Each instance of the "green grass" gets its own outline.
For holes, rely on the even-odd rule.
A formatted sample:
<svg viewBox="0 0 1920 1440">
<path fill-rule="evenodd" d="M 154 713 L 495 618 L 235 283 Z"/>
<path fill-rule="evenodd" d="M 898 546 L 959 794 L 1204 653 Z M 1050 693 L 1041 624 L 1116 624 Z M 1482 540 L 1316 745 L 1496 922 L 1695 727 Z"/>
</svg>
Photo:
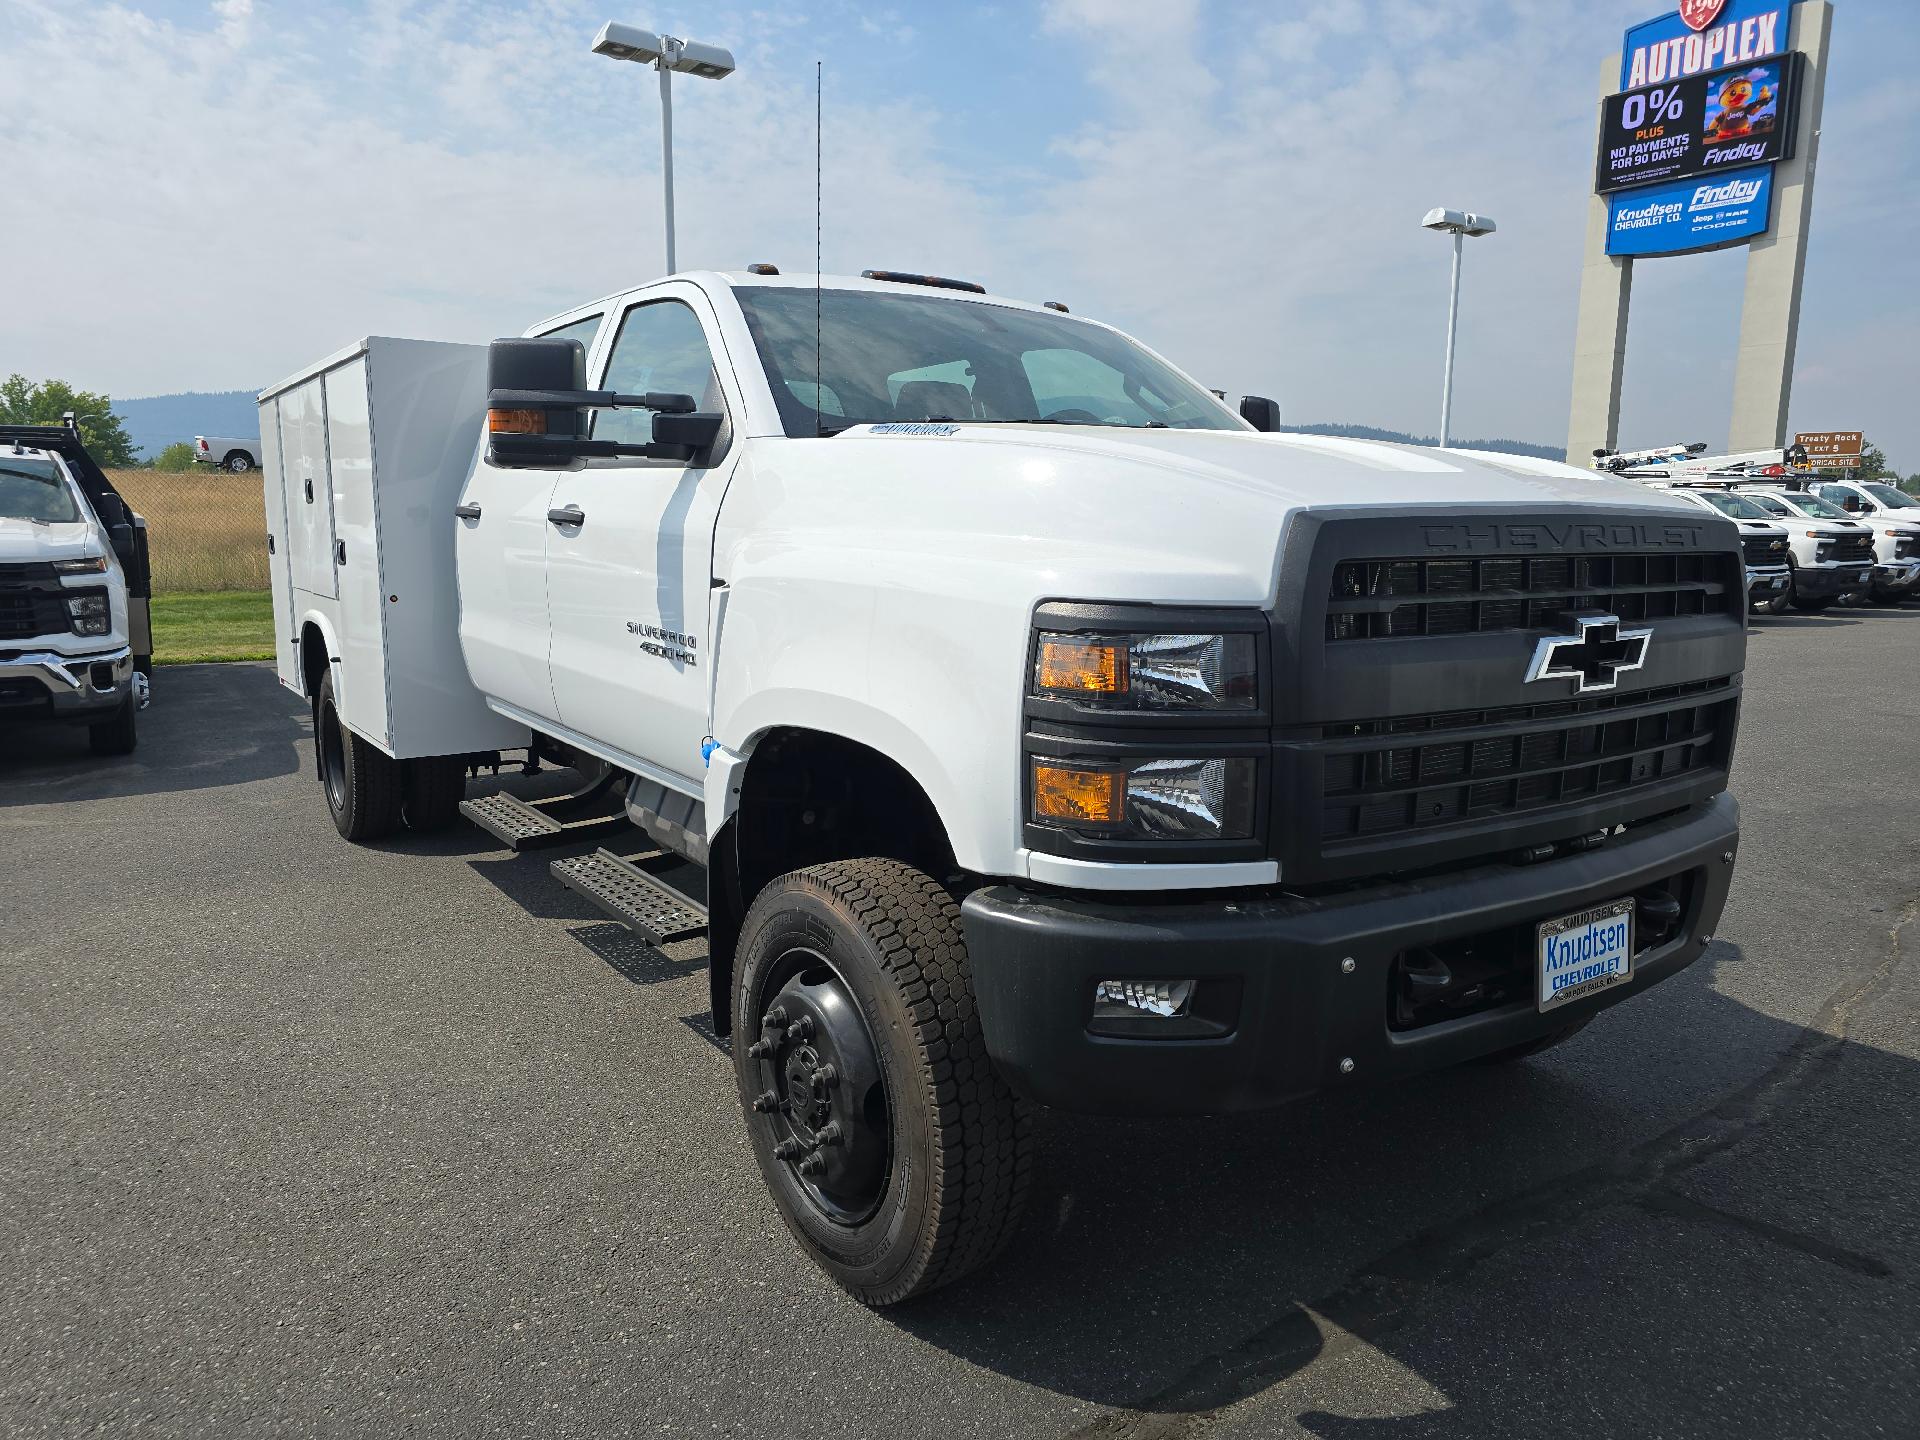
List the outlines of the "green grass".
<svg viewBox="0 0 1920 1440">
<path fill-rule="evenodd" d="M 270 591 L 176 592 L 157 595 L 150 602 L 155 664 L 272 659 L 275 653 Z"/>
</svg>

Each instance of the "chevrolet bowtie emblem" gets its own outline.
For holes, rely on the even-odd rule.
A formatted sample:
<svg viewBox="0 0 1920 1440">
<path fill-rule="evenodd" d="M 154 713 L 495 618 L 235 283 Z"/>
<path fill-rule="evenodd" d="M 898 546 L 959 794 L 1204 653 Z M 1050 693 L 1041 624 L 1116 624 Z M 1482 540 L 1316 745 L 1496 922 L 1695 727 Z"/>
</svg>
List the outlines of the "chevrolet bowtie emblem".
<svg viewBox="0 0 1920 1440">
<path fill-rule="evenodd" d="M 1622 630 L 1617 616 L 1591 613 L 1574 617 L 1578 629 L 1575 635 L 1544 638 L 1538 642 L 1526 682 L 1565 679 L 1574 680 L 1577 694 L 1614 690 L 1621 674 L 1642 668 L 1652 633 L 1650 629 Z"/>
</svg>

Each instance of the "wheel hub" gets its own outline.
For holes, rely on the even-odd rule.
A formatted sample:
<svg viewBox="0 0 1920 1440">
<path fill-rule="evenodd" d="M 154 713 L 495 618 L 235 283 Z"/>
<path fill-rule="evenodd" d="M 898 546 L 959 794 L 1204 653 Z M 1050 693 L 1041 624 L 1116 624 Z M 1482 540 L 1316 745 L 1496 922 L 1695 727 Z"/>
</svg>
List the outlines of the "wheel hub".
<svg viewBox="0 0 1920 1440">
<path fill-rule="evenodd" d="M 807 1197 L 833 1220 L 856 1224 L 876 1209 L 886 1182 L 890 1136 L 880 1068 L 868 1028 L 849 989 L 820 957 L 801 954 L 763 1012 L 759 1038 L 747 1049 L 756 1066 L 756 1088 L 764 1087 L 754 1106 L 756 1123 L 766 1125 L 775 1159 L 786 1165 Z"/>
</svg>

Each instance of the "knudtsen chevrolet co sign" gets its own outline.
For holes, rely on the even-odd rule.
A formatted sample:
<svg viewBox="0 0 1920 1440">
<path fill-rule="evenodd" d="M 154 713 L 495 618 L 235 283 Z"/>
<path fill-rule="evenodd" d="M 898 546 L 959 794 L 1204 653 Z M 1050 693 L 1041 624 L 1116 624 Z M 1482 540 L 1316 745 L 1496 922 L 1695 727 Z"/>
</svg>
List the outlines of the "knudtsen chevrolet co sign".
<svg viewBox="0 0 1920 1440">
<path fill-rule="evenodd" d="M 1773 171 L 1767 166 L 1720 177 L 1649 186 L 1616 197 L 1610 209 L 1606 253 L 1613 255 L 1656 255 L 1698 250 L 1745 241 L 1769 228 Z"/>
</svg>

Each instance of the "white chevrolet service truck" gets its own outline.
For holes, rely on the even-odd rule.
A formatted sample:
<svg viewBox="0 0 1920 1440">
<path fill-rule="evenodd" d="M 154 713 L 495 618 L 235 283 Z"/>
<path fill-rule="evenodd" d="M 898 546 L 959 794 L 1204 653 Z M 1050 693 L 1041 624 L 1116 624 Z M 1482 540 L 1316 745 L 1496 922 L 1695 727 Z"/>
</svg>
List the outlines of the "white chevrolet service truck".
<svg viewBox="0 0 1920 1440">
<path fill-rule="evenodd" d="M 1726 902 L 1738 832 L 1727 780 L 1741 695 L 1747 611 L 1738 528 L 1676 496 L 1547 462 L 1259 431 L 1166 361 L 1110 327 L 929 276 L 785 277 L 763 268 L 680 275 L 570 311 L 489 348 L 370 338 L 262 393 L 262 435 L 281 679 L 315 707 L 318 772 L 337 828 L 354 840 L 467 815 L 514 848 L 578 841 L 553 873 L 656 944 L 706 934 L 714 1028 L 729 1039 L 746 1127 L 768 1188 L 800 1245 L 868 1304 L 897 1302 L 983 1265 L 1010 1237 L 1028 1188 L 1031 1105 L 1128 1115 L 1227 1112 L 1544 1048 L 1699 958 Z M 468 768 L 514 748 L 579 770 L 578 789 L 548 801 L 462 793 Z"/>
</svg>

